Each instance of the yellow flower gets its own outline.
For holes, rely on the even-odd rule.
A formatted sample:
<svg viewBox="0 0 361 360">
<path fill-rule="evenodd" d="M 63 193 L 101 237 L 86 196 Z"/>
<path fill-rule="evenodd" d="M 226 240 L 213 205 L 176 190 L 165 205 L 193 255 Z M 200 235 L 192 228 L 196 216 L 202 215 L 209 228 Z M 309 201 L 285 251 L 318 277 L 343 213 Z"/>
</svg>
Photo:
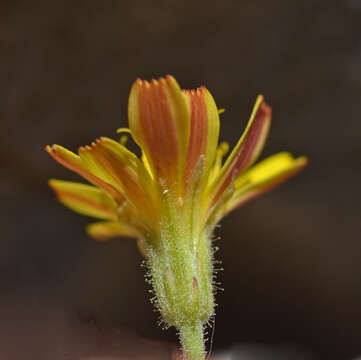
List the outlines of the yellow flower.
<svg viewBox="0 0 361 360">
<path fill-rule="evenodd" d="M 128 236 L 136 238 L 140 249 L 149 262 L 152 273 L 153 285 L 157 296 L 156 304 L 166 324 L 176 326 L 180 331 L 182 344 L 189 359 L 202 359 L 203 337 L 194 338 L 190 335 L 201 331 L 203 325 L 214 314 L 214 306 L 212 278 L 213 267 L 212 263 L 213 253 L 211 242 L 212 231 L 217 222 L 232 210 L 277 185 L 304 168 L 308 160 L 304 157 L 295 158 L 285 151 L 272 156 L 253 166 L 261 152 L 268 133 L 271 121 L 271 108 L 264 102 L 263 95 L 258 97 L 245 131 L 226 161 L 221 163 L 229 147 L 226 143 L 218 144 L 220 111 L 205 86 L 194 90 L 182 90 L 172 76 L 150 81 L 136 80 L 131 89 L 128 109 L 129 129 L 119 129 L 130 133 L 143 152 L 140 159 L 125 147 L 124 142 L 102 137 L 89 146 L 80 147 L 77 155 L 58 145 L 46 146 L 48 153 L 61 164 L 84 177 L 91 185 L 55 180 L 49 182 L 60 202 L 79 213 L 101 219 L 87 227 L 88 234 L 101 241 L 116 236 Z"/>
</svg>

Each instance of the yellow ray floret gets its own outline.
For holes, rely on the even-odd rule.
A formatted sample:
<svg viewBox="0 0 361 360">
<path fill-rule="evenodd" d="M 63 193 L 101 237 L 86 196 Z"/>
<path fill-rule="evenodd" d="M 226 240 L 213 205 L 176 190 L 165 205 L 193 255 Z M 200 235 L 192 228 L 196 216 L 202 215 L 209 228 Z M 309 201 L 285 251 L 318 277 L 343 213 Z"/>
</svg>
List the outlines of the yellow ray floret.
<svg viewBox="0 0 361 360">
<path fill-rule="evenodd" d="M 179 186 L 181 175 L 185 165 L 185 157 L 189 136 L 190 120 L 189 112 L 186 101 L 178 84 L 173 77 L 169 76 L 156 80 L 149 82 L 138 79 L 133 85 L 130 94 L 128 107 L 129 125 L 132 135 L 134 139 L 144 152 L 149 162 L 150 167 L 155 175 L 154 178 L 159 178 L 166 182 L 169 187 Z"/>
<path fill-rule="evenodd" d="M 87 224 L 86 231 L 90 236 L 99 241 L 105 241 L 115 237 L 134 237 L 134 233 L 119 223 L 114 221 L 104 221 L 100 222 L 96 222 L 88 225 Z"/>
<path fill-rule="evenodd" d="M 236 177 L 251 166 L 258 157 L 263 147 L 270 127 L 271 119 L 271 108 L 265 103 L 262 95 L 259 95 L 257 99 L 249 121 L 245 130 L 237 144 L 227 159 L 210 188 L 211 196 L 211 204 L 213 205 L 219 200 L 221 196 L 231 184 Z"/>
<path fill-rule="evenodd" d="M 49 185 L 55 192 L 59 201 L 66 206 L 80 214 L 96 218 L 117 220 L 117 206 L 115 201 L 104 191 L 93 186 L 74 182 L 51 179 L 49 181 Z"/>
<path fill-rule="evenodd" d="M 186 161 L 186 167 L 184 176 L 184 180 L 187 181 L 191 176 L 192 172 L 197 165 L 201 157 L 204 157 L 204 167 L 202 170 L 202 178 L 206 181 L 214 162 L 216 154 L 219 134 L 219 117 L 217 107 L 213 98 L 209 92 L 204 86 L 196 90 L 188 90 L 182 91 L 185 97 L 189 108 L 190 118 L 190 136 L 188 146 Z"/>
<path fill-rule="evenodd" d="M 246 202 L 272 189 L 284 181 L 300 172 L 309 163 L 305 156 L 294 158 L 289 152 L 282 152 L 267 158 L 244 173 L 235 180 L 235 190 L 232 196 L 227 202 L 222 216 L 224 216 L 235 208 L 241 206 Z"/>
</svg>

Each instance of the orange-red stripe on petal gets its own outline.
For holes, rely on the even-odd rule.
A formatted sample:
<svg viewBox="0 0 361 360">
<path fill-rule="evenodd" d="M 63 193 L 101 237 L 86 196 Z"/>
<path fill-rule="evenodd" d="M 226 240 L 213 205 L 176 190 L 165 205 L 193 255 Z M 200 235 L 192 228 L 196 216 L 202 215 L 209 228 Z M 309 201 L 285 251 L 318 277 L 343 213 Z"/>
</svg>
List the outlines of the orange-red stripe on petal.
<svg viewBox="0 0 361 360">
<path fill-rule="evenodd" d="M 131 203 L 137 207 L 142 212 L 147 214 L 148 218 L 152 218 L 154 214 L 154 210 L 149 201 L 151 194 L 144 189 L 141 182 L 150 184 L 150 178 L 146 180 L 147 173 L 140 160 L 132 153 L 123 146 L 111 139 L 103 137 L 95 141 L 91 147 L 79 148 L 79 155 L 87 162 L 92 162 L 97 168 L 99 172 L 103 174 L 105 180 L 111 183 L 123 193 Z"/>
<path fill-rule="evenodd" d="M 263 148 L 269 129 L 271 121 L 271 117 L 272 109 L 264 102 L 262 94 L 257 99 L 253 112 L 244 133 L 222 168 L 219 175 L 215 181 L 214 187 L 215 189 L 215 195 L 212 200 L 211 206 L 219 199 L 221 195 L 237 176 L 251 166 L 258 157 Z"/>
<path fill-rule="evenodd" d="M 187 156 L 186 160 L 185 181 L 188 180 L 201 155 L 204 155 L 206 151 L 207 141 L 207 130 L 208 126 L 207 115 L 207 111 L 204 99 L 202 95 L 202 89 L 195 90 L 184 90 L 184 95 L 188 98 L 190 110 L 190 136 L 189 140 Z"/>
<path fill-rule="evenodd" d="M 62 204 L 75 211 L 81 214 L 97 218 L 117 220 L 117 206 L 114 200 L 104 191 L 96 187 L 89 185 L 67 181 L 52 179 L 49 181 L 49 185 L 55 193 L 58 199 Z"/>
<path fill-rule="evenodd" d="M 145 153 L 153 172 L 169 184 L 177 182 L 184 167 L 186 147 L 188 142 L 189 132 L 189 114 L 186 102 L 179 86 L 173 77 L 169 76 L 148 82 L 138 79 L 133 85 L 130 95 L 128 108 L 129 120 L 129 125 L 135 140 Z"/>
<path fill-rule="evenodd" d="M 200 161 L 201 156 L 204 156 L 203 161 L 202 176 L 204 180 L 207 180 L 216 157 L 219 134 L 219 115 L 217 107 L 213 98 L 209 91 L 203 86 L 196 90 L 184 90 L 184 94 L 187 100 L 190 111 L 191 120 L 190 137 L 187 156 L 185 176 L 185 181 L 192 177 L 191 176 L 197 165 Z"/>
<path fill-rule="evenodd" d="M 276 187 L 290 178 L 296 175 L 303 170 L 308 164 L 308 159 L 304 157 L 297 158 L 299 159 L 294 159 L 293 164 L 290 164 L 290 167 L 277 174 L 275 174 L 269 178 L 265 178 L 263 182 L 253 184 L 245 190 L 241 188 L 235 191 L 233 195 L 226 204 L 222 217 L 224 216 L 233 210 L 243 205 L 249 201 L 261 195 L 270 191 Z"/>
<path fill-rule="evenodd" d="M 113 186 L 106 182 L 100 179 L 87 170 L 85 168 L 79 156 L 64 148 L 58 145 L 54 145 L 50 146 L 49 145 L 44 148 L 56 161 L 65 167 L 75 172 L 83 177 L 93 184 L 103 189 L 117 201 L 120 203 L 123 202 L 124 198 Z"/>
</svg>

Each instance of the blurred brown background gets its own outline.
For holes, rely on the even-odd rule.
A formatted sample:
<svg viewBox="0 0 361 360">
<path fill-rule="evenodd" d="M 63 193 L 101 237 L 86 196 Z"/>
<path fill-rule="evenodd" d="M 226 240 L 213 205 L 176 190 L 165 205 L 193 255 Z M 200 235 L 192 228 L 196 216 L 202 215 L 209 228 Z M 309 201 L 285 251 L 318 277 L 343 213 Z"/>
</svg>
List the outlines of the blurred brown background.
<svg viewBox="0 0 361 360">
<path fill-rule="evenodd" d="M 116 137 L 115 129 L 127 125 L 127 98 L 131 83 L 138 77 L 150 78 L 172 73 L 184 88 L 193 88 L 203 84 L 211 90 L 219 106 L 228 109 L 222 116 L 222 139 L 234 145 L 245 126 L 256 95 L 261 92 L 274 109 L 273 127 L 263 156 L 283 150 L 310 156 L 311 164 L 304 173 L 271 193 L 232 213 L 221 225 L 218 258 L 223 261 L 225 270 L 220 275 L 225 291 L 217 296 L 218 304 L 214 346 L 217 351 L 237 343 L 294 344 L 322 359 L 350 359 L 361 353 L 361 243 L 360 238 L 361 126 L 360 111 L 361 89 L 361 0 L 333 1 L 242 0 L 206 1 L 7 1 L 0 2 L 0 122 L 0 213 L 1 229 L 0 272 L 0 348 L 6 359 L 21 359 L 30 352 L 37 359 L 77 358 L 72 351 L 82 342 L 97 346 L 94 341 L 78 338 L 82 322 L 100 323 L 107 328 L 120 328 L 147 338 L 176 340 L 175 331 L 164 332 L 155 325 L 157 317 L 150 304 L 140 256 L 133 241 L 127 238 L 100 245 L 85 236 L 84 225 L 91 220 L 74 214 L 58 204 L 47 187 L 47 178 L 79 179 L 51 159 L 43 150 L 45 144 L 58 143 L 74 150 L 102 135 Z"/>
</svg>

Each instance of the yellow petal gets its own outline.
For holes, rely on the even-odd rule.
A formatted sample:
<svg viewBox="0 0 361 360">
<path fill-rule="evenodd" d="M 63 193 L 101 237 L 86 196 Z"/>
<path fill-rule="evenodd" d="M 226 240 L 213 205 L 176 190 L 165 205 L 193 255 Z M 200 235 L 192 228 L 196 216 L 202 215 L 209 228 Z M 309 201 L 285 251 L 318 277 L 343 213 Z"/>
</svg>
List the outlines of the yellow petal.
<svg viewBox="0 0 361 360">
<path fill-rule="evenodd" d="M 250 169 L 235 180 L 235 191 L 231 198 L 226 203 L 223 216 L 235 208 L 241 206 L 246 202 L 272 189 L 289 178 L 295 175 L 303 169 L 307 165 L 308 161 L 306 157 L 302 156 L 303 157 L 294 158 L 290 153 L 282 152 L 269 157 L 264 160 Z"/>
<path fill-rule="evenodd" d="M 271 121 L 271 108 L 264 102 L 262 94 L 257 99 L 249 121 L 243 134 L 222 168 L 212 187 L 212 192 L 215 194 L 211 202 L 211 206 L 219 199 L 221 195 L 231 183 L 233 179 L 250 167 L 258 157 L 264 145 L 269 129 Z"/>
<path fill-rule="evenodd" d="M 166 182 L 168 186 L 173 186 L 179 184 L 184 168 L 189 135 L 190 121 L 189 112 L 186 101 L 178 84 L 173 77 L 168 76 L 165 78 L 161 78 L 157 81 L 153 79 L 150 83 L 138 79 L 133 85 L 130 94 L 128 107 L 129 125 L 134 139 L 144 152 L 151 168 L 155 178 Z"/>
<path fill-rule="evenodd" d="M 145 218 L 156 221 L 154 217 L 155 213 L 152 200 L 150 199 L 154 198 L 153 184 L 148 172 L 141 161 L 134 154 L 119 143 L 109 138 L 102 137 L 90 146 L 79 148 L 79 154 L 86 168 L 104 181 L 111 184 L 131 202 Z"/>
<path fill-rule="evenodd" d="M 102 222 L 98 222 L 87 225 L 86 230 L 87 234 L 93 238 L 99 241 L 105 241 L 115 237 L 135 237 L 133 233 L 128 229 L 117 222 L 109 221 Z"/>
<path fill-rule="evenodd" d="M 51 179 L 49 181 L 49 185 L 55 192 L 59 201 L 69 208 L 78 213 L 92 217 L 104 219 L 110 219 L 117 220 L 116 202 L 102 190 L 90 185 L 66 181 Z"/>
<path fill-rule="evenodd" d="M 151 168 L 148 160 L 145 153 L 144 152 L 143 150 L 142 153 L 141 158 L 144 166 L 148 172 L 151 178 L 154 179 L 154 175 Z"/>
<path fill-rule="evenodd" d="M 219 117 L 217 107 L 212 96 L 204 86 L 196 90 L 185 90 L 183 92 L 187 100 L 190 112 L 190 135 L 187 154 L 185 177 L 186 182 L 190 178 L 192 172 L 198 163 L 201 156 L 205 157 L 204 162 L 203 177 L 207 178 L 210 172 L 211 167 L 214 162 L 217 150 L 219 131 Z"/>
<path fill-rule="evenodd" d="M 218 147 L 217 150 L 215 159 L 213 167 L 210 176 L 209 182 L 211 183 L 218 176 L 222 166 L 222 161 L 225 155 L 228 153 L 229 149 L 229 144 L 226 142 L 221 142 Z"/>
<path fill-rule="evenodd" d="M 136 238 L 138 248 L 145 258 L 147 255 L 147 248 L 144 241 L 142 237 L 138 235 L 131 229 L 126 226 L 121 224 L 117 222 L 98 222 L 90 224 L 86 227 L 87 234 L 96 240 L 103 242 L 111 239 L 117 237 L 127 237 Z"/>
<path fill-rule="evenodd" d="M 110 195 L 116 200 L 120 203 L 123 201 L 122 195 L 110 184 L 102 180 L 92 173 L 86 169 L 80 157 L 72 152 L 58 145 L 53 145 L 51 146 L 46 146 L 45 150 L 59 163 L 65 167 L 77 173 L 82 176 L 90 182 L 106 191 Z"/>
</svg>

